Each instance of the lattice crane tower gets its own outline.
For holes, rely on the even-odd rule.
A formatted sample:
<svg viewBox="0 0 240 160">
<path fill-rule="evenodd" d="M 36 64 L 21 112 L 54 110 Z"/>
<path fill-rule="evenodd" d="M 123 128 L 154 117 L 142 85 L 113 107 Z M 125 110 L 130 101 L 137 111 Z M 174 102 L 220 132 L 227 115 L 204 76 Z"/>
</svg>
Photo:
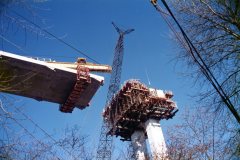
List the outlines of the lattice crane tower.
<svg viewBox="0 0 240 160">
<path fill-rule="evenodd" d="M 114 57 L 112 65 L 112 71 L 111 75 L 110 82 L 107 95 L 106 106 L 107 106 L 109 102 L 112 98 L 115 93 L 119 90 L 120 86 L 121 75 L 123 58 L 124 50 L 123 42 L 124 38 L 125 35 L 130 33 L 135 30 L 134 29 L 122 30 L 118 27 L 112 22 L 112 23 L 114 27 L 117 31 L 119 35 L 119 36 L 116 47 L 115 48 Z M 101 129 L 100 138 L 98 146 L 96 159 L 99 160 L 111 160 L 112 144 L 113 139 L 112 136 L 108 135 L 109 128 L 110 126 L 106 122 L 104 119 L 102 125 Z"/>
</svg>

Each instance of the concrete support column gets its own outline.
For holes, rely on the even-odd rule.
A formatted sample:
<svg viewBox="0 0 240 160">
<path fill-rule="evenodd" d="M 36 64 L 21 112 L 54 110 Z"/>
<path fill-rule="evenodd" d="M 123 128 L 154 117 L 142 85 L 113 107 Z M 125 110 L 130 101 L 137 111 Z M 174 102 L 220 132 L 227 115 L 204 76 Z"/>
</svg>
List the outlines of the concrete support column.
<svg viewBox="0 0 240 160">
<path fill-rule="evenodd" d="M 145 122 L 145 126 L 147 134 L 150 147 L 152 158 L 152 159 L 165 160 L 167 159 L 167 149 L 164 138 L 162 130 L 158 121 L 159 120 L 150 119 L 149 120 Z"/>
<path fill-rule="evenodd" d="M 144 132 L 145 131 L 136 131 L 131 135 L 131 139 L 133 147 L 135 154 L 134 152 L 136 159 L 137 160 L 146 160 L 147 158 L 147 151 L 146 140 L 145 142 L 146 138 Z"/>
</svg>

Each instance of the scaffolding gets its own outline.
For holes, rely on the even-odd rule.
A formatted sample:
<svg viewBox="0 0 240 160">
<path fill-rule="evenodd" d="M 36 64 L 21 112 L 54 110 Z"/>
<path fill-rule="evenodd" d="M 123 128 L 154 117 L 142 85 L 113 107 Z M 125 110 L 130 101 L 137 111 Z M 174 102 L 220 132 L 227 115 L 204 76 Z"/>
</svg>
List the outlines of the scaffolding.
<svg viewBox="0 0 240 160">
<path fill-rule="evenodd" d="M 137 80 L 128 80 L 113 98 L 103 112 L 103 116 L 110 125 L 111 126 L 109 132 L 110 135 L 120 136 L 123 141 L 131 141 L 131 136 L 135 130 L 140 130 L 144 129 L 142 123 L 145 123 L 147 120 L 152 119 L 158 120 L 172 118 L 175 114 L 177 110 L 176 104 L 170 99 L 173 95 L 172 92 L 162 92 L 158 90 L 149 88 L 145 85 L 141 83 Z"/>
<path fill-rule="evenodd" d="M 120 140 L 125 141 L 131 141 L 134 151 L 135 158 L 138 160 L 143 160 L 148 159 L 148 155 L 147 150 L 145 139 L 149 138 L 148 139 L 151 151 L 151 157 L 154 159 L 167 159 L 167 149 L 164 138 L 162 130 L 159 123 L 159 120 L 172 118 L 178 110 L 175 102 L 171 98 L 173 97 L 173 93 L 170 91 L 165 91 L 149 88 L 145 85 L 137 80 L 128 80 L 122 87 L 113 97 L 106 107 L 103 112 L 103 117 L 110 127 L 109 126 L 108 134 L 112 136 L 121 137 Z"/>
<path fill-rule="evenodd" d="M 77 103 L 78 99 L 83 93 L 83 92 L 91 82 L 91 79 L 89 73 L 89 69 L 80 65 L 78 65 L 76 69 L 77 69 L 76 82 L 65 103 L 60 105 L 59 109 L 61 112 L 70 113 L 72 112 L 74 108 L 76 103 Z M 87 106 L 77 106 L 77 108 L 82 109 L 83 109 Z"/>
</svg>

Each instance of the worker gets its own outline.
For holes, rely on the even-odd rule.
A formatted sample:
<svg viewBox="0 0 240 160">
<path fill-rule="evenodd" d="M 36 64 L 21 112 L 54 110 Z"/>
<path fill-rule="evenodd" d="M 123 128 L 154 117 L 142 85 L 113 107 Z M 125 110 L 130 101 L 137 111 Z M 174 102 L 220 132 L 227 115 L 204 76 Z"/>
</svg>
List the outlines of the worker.
<svg viewBox="0 0 240 160">
<path fill-rule="evenodd" d="M 151 0 L 151 2 L 155 7 L 157 4 L 157 0 Z"/>
</svg>

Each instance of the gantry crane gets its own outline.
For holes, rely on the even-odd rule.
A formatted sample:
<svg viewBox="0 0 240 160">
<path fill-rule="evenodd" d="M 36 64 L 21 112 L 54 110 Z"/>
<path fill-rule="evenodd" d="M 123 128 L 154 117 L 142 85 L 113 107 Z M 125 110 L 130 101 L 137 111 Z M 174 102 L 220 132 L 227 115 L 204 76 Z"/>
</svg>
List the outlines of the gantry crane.
<svg viewBox="0 0 240 160">
<path fill-rule="evenodd" d="M 86 59 L 84 58 L 79 58 L 78 57 L 77 62 L 73 63 L 67 62 L 61 62 L 49 61 L 46 63 L 53 65 L 51 66 L 56 66 L 68 68 L 75 69 L 78 67 L 76 66 L 80 66 L 88 68 L 90 72 L 97 72 L 110 73 L 112 69 L 111 68 L 110 66 L 101 64 L 98 64 L 86 62 Z"/>
<path fill-rule="evenodd" d="M 77 80 L 75 84 L 67 98 L 65 102 L 66 103 L 60 104 L 59 110 L 62 112 L 69 113 L 71 113 L 72 112 L 74 108 L 78 100 L 79 102 L 79 98 L 83 93 L 83 92 L 87 87 L 89 83 L 91 83 L 90 75 L 89 72 L 101 72 L 110 73 L 111 71 L 111 67 L 107 65 L 97 64 L 86 62 L 86 59 L 84 58 L 78 58 L 77 62 L 73 63 L 65 62 L 51 62 L 53 61 L 47 62 L 50 66 L 55 67 L 62 67 L 66 68 L 75 69 L 77 70 Z M 86 106 L 77 107 L 77 108 L 82 109 L 86 108 L 84 107 Z"/>
<path fill-rule="evenodd" d="M 119 35 L 119 36 L 116 47 L 115 48 L 114 57 L 112 65 L 112 71 L 111 75 L 110 82 L 107 95 L 106 105 L 107 107 L 107 105 L 113 96 L 120 88 L 120 84 L 122 67 L 123 58 L 124 50 L 123 42 L 124 38 L 125 35 L 130 33 L 135 30 L 133 29 L 122 30 L 118 27 L 112 22 L 112 23 L 114 27 L 117 31 Z M 101 129 L 100 137 L 98 146 L 96 159 L 99 160 L 111 160 L 111 156 L 112 144 L 113 139 L 112 136 L 108 135 L 109 128 L 108 124 L 104 118 L 103 121 Z"/>
</svg>

